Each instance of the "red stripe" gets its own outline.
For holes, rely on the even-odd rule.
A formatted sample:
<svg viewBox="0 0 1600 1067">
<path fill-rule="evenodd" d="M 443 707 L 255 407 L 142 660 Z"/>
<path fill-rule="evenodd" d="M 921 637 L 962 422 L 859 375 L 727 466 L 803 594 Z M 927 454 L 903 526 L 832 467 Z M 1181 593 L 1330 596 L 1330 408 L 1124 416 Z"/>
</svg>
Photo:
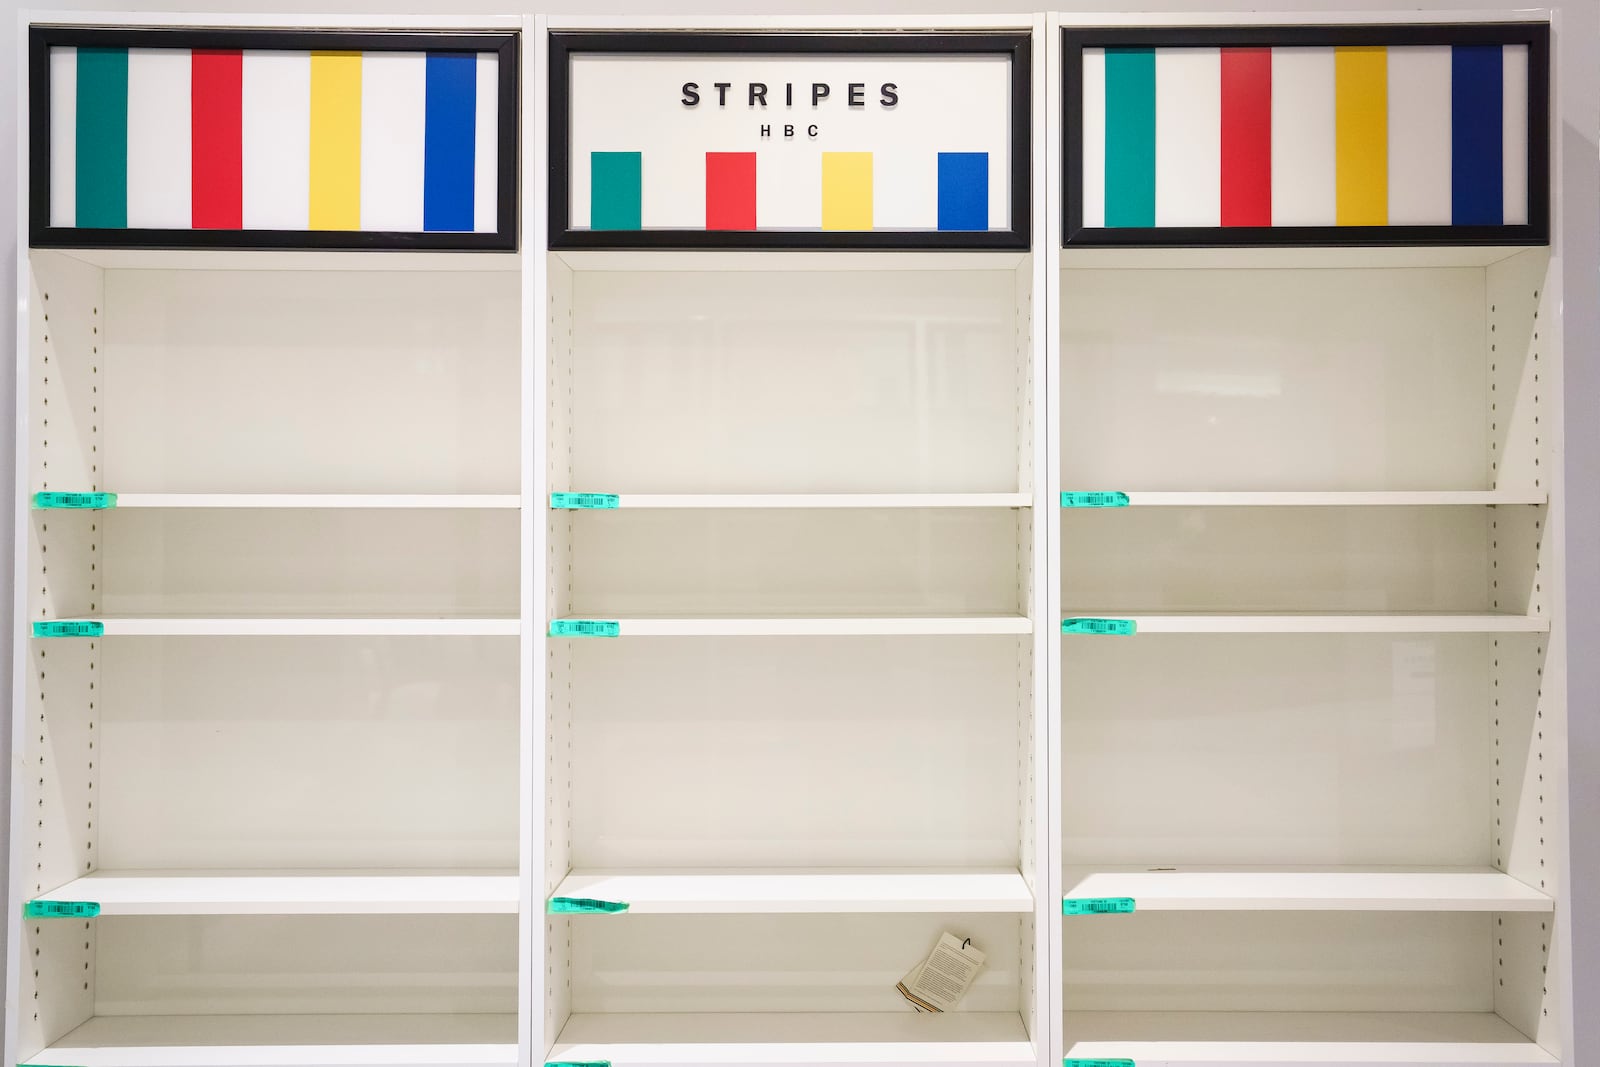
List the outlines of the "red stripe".
<svg viewBox="0 0 1600 1067">
<path fill-rule="evenodd" d="M 242 150 L 241 111 L 242 89 L 242 53 L 237 50 L 195 50 L 192 55 L 192 226 L 197 229 L 240 229 L 242 225 Z"/>
<path fill-rule="evenodd" d="M 1271 52 L 1269 48 L 1222 48 L 1221 53 L 1221 221 L 1223 226 L 1271 226 L 1271 109 L 1272 103 Z"/>
<path fill-rule="evenodd" d="M 706 152 L 706 230 L 752 230 L 756 228 L 756 153 Z"/>
</svg>

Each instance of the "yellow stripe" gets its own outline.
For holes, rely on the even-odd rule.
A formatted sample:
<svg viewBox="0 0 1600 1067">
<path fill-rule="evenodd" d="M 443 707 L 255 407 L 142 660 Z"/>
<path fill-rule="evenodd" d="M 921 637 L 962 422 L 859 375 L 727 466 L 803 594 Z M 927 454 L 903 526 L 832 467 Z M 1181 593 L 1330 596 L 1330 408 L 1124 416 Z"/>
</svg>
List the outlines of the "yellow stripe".
<svg viewBox="0 0 1600 1067">
<path fill-rule="evenodd" d="M 822 225 L 824 230 L 871 230 L 873 226 L 872 152 L 822 152 Z"/>
<path fill-rule="evenodd" d="M 1387 53 L 1384 47 L 1341 47 L 1336 49 L 1336 218 L 1338 225 L 1387 225 L 1387 138 Z"/>
<path fill-rule="evenodd" d="M 309 226 L 314 230 L 357 230 L 360 224 L 361 53 L 348 51 L 320 51 L 311 53 L 311 79 Z"/>
</svg>

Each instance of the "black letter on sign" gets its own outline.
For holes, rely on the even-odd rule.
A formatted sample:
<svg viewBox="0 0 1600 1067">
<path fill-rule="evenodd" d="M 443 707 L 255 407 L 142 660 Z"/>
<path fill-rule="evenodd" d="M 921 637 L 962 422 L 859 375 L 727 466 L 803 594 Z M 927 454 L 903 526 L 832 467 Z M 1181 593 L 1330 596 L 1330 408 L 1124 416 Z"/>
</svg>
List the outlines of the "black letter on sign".
<svg viewBox="0 0 1600 1067">
<path fill-rule="evenodd" d="M 884 83 L 881 88 L 881 104 L 886 107 L 890 107 L 895 106 L 898 102 L 897 83 Z"/>
<path fill-rule="evenodd" d="M 817 106 L 821 99 L 825 98 L 830 94 L 830 89 L 828 85 L 824 83 L 813 83 L 812 89 L 813 107 Z"/>
<path fill-rule="evenodd" d="M 764 83 L 749 83 L 749 105 L 754 106 L 758 101 L 763 108 L 767 106 L 766 96 L 767 87 Z"/>
<path fill-rule="evenodd" d="M 793 103 L 793 83 L 786 83 L 786 106 L 792 107 Z"/>
<path fill-rule="evenodd" d="M 848 107 L 864 107 L 864 83 L 851 83 L 848 87 Z"/>
<path fill-rule="evenodd" d="M 700 99 L 698 91 L 698 83 L 692 82 L 686 82 L 682 88 L 682 104 L 693 107 L 698 104 Z"/>
<path fill-rule="evenodd" d="M 760 136 L 764 138 L 770 137 L 771 125 L 764 124 L 760 126 Z"/>
<path fill-rule="evenodd" d="M 731 87 L 731 83 L 714 83 L 719 95 L 719 106 L 725 106 L 727 89 Z"/>
<path fill-rule="evenodd" d="M 784 127 L 784 134 L 786 138 L 791 138 L 794 136 L 795 126 L 786 124 Z"/>
<path fill-rule="evenodd" d="M 817 125 L 813 124 L 808 127 L 808 135 L 813 138 L 818 137 L 819 130 Z"/>
</svg>

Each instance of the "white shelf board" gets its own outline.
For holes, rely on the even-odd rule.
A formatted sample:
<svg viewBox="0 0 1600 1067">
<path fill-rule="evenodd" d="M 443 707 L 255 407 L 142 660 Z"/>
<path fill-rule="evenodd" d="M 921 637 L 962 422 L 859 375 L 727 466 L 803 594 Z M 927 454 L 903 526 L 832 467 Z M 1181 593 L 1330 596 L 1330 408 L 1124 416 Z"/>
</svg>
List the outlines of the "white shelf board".
<svg viewBox="0 0 1600 1067">
<path fill-rule="evenodd" d="M 69 1064 L 75 1067 L 510 1067 L 518 1062 L 516 1014 L 415 1014 L 380 1015 L 96 1016 L 29 1060 L 41 1064 Z"/>
<path fill-rule="evenodd" d="M 902 616 L 833 615 L 735 616 L 702 615 L 678 617 L 662 616 L 640 616 L 608 619 L 619 623 L 621 637 L 733 636 L 823 636 L 1016 635 L 1032 633 L 1032 622 L 1023 615 Z M 605 616 L 575 614 L 564 618 L 597 619 Z"/>
<path fill-rule="evenodd" d="M 1554 906 L 1552 898 L 1504 873 L 1487 868 L 1392 868 L 1230 867 L 1165 871 L 1128 867 L 1068 867 L 1064 873 L 1064 895 L 1068 898 L 1133 898 L 1138 911 L 1309 911 L 1550 912 Z"/>
<path fill-rule="evenodd" d="M 779 272 L 818 271 L 843 272 L 876 271 L 931 271 L 1016 270 L 1025 257 L 1025 253 L 1001 251 L 990 252 L 798 251 L 767 250 L 759 251 L 661 250 L 569 250 L 553 253 L 575 271 L 684 272 Z"/>
<path fill-rule="evenodd" d="M 119 493 L 115 510 L 138 509 L 385 509 L 408 510 L 460 509 L 517 509 L 522 501 L 518 494 L 281 494 L 182 493 Z"/>
<path fill-rule="evenodd" d="M 225 618 L 180 616 L 86 616 L 103 622 L 105 636 L 514 636 L 520 633 L 520 620 L 515 617 L 394 617 L 382 616 L 323 618 L 259 616 Z"/>
<path fill-rule="evenodd" d="M 822 1064 L 850 1067 L 1020 1067 L 1039 1063 L 1019 1014 L 971 1012 L 917 1013 L 908 1009 L 905 1013 L 865 1013 L 572 1014 L 547 1059 L 554 1061 L 610 1061 L 617 1067 L 811 1067 Z"/>
<path fill-rule="evenodd" d="M 1273 247 L 1251 248 L 1142 248 L 1076 247 L 1062 250 L 1061 265 L 1064 270 L 1085 269 L 1381 269 L 1483 267 L 1531 250 L 1533 246 L 1399 246 L 1395 247 Z"/>
<path fill-rule="evenodd" d="M 1306 1063 L 1362 1064 L 1366 1067 L 1406 1067 L 1425 1064 L 1453 1067 L 1481 1064 L 1521 1067 L 1555 1064 L 1559 1060 L 1495 1014 L 1487 1012 L 1455 1013 L 1393 1012 L 1378 1013 L 1302 1012 L 1067 1012 L 1063 1015 L 1064 1055 L 1073 1059 L 1132 1059 L 1135 1064 L 1165 1067 L 1246 1063 L 1261 1067 L 1286 1067 Z"/>
<path fill-rule="evenodd" d="M 65 255 L 106 269 L 285 271 L 516 272 L 522 268 L 519 252 L 429 252 L 417 251 L 183 249 L 105 249 L 40 250 Z"/>
<path fill-rule="evenodd" d="M 1543 490 L 1491 490 L 1487 491 L 1456 491 L 1250 492 L 1154 492 L 1128 491 L 1129 506 L 1142 507 L 1342 507 L 1540 505 L 1548 503 L 1548 493 Z"/>
<path fill-rule="evenodd" d="M 136 915 L 443 914 L 516 914 L 520 900 L 516 872 L 385 872 L 142 871 L 94 872 L 35 898 L 48 901 L 85 901 L 99 903 L 102 916 Z"/>
<path fill-rule="evenodd" d="M 563 880 L 553 896 L 627 902 L 630 913 L 761 913 L 768 914 L 835 913 L 991 912 L 1032 913 L 1034 898 L 1017 869 L 693 869 L 658 871 L 574 871 Z"/>
<path fill-rule="evenodd" d="M 736 494 L 624 494 L 618 494 L 618 507 L 626 509 L 849 509 L 890 508 L 1013 508 L 1032 507 L 1032 496 L 1026 493 L 878 493 Z"/>
<path fill-rule="evenodd" d="M 1322 612 L 1261 614 L 1227 613 L 1142 614 L 1113 611 L 1068 610 L 1064 618 L 1102 618 L 1133 619 L 1139 634 L 1259 633 L 1264 634 L 1321 633 L 1533 633 L 1549 631 L 1549 618 L 1515 614 L 1471 613 L 1373 613 L 1369 614 Z"/>
</svg>

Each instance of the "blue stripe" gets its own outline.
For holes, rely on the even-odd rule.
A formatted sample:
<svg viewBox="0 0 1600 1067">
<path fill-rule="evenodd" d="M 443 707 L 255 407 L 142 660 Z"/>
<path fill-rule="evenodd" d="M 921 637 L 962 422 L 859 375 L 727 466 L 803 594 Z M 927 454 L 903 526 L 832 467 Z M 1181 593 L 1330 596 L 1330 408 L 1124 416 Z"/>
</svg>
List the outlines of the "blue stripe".
<svg viewBox="0 0 1600 1067">
<path fill-rule="evenodd" d="M 938 229 L 942 231 L 971 230 L 987 231 L 988 227 L 988 200 L 989 157 L 987 152 L 939 152 L 938 157 Z"/>
<path fill-rule="evenodd" d="M 1501 45 L 1466 45 L 1452 48 L 1452 220 L 1455 225 L 1501 225 L 1503 221 L 1503 51 Z"/>
<path fill-rule="evenodd" d="M 429 231 L 472 231 L 474 226 L 474 188 L 477 58 L 473 53 L 429 53 L 426 58 L 426 98 L 424 180 L 424 230 Z"/>
</svg>

